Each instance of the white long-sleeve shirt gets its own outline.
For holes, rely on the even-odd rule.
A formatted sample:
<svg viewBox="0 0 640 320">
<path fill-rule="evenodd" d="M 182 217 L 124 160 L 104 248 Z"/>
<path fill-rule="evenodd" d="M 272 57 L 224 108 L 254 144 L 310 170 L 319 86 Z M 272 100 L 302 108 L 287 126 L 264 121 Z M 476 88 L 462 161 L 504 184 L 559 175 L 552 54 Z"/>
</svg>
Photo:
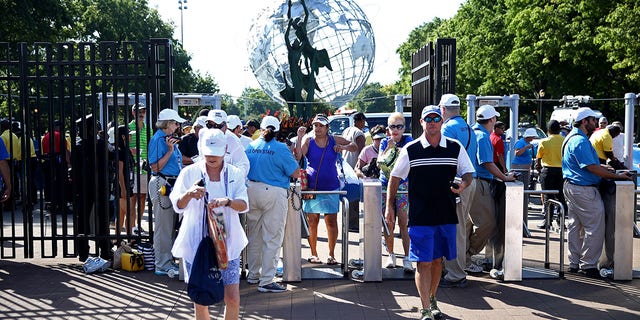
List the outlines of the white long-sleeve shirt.
<svg viewBox="0 0 640 320">
<path fill-rule="evenodd" d="M 194 199 L 188 202 L 187 206 L 181 209 L 177 207 L 178 200 L 194 185 L 204 177 L 209 199 L 228 197 L 235 200 L 242 199 L 249 205 L 244 173 L 239 168 L 225 163 L 222 169 L 220 182 L 211 182 L 206 172 L 206 161 L 199 161 L 183 169 L 180 173 L 169 197 L 176 213 L 183 213 L 183 218 L 179 232 L 172 249 L 172 254 L 192 263 L 198 247 L 203 236 L 204 198 L 198 200 Z M 225 222 L 227 255 L 229 260 L 239 258 L 242 250 L 249 243 L 239 219 L 239 212 L 229 207 L 220 207 L 223 212 Z M 227 188 L 225 188 L 225 180 L 227 180 Z"/>
</svg>

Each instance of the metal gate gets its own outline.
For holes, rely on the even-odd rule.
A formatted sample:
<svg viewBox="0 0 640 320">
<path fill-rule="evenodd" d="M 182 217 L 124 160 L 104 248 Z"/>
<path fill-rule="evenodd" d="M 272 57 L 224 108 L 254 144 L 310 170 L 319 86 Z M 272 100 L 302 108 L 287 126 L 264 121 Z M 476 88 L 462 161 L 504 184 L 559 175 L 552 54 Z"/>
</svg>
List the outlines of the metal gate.
<svg viewBox="0 0 640 320">
<path fill-rule="evenodd" d="M 139 227 L 143 226 L 150 232 L 134 234 L 129 230 L 119 234 L 109 226 L 110 222 L 117 226 L 120 222 L 119 183 L 114 183 L 120 176 L 117 164 L 121 157 L 107 141 L 108 128 L 128 124 L 141 113 L 131 108 L 142 100 L 147 102 L 146 135 L 149 140 L 159 109 L 171 105 L 173 52 L 170 39 L 152 39 L 144 42 L 56 43 L 0 43 L 0 128 L 10 155 L 9 164 L 13 190 L 9 201 L 3 203 L 0 234 L 0 258 L 73 257 L 79 254 L 78 247 L 88 249 L 90 254 L 98 254 L 98 244 L 112 245 L 121 239 L 145 241 L 153 235 L 150 204 L 141 203 L 148 213 L 124 224 L 128 230 L 134 223 Z M 138 171 L 143 160 L 134 152 L 134 160 L 128 161 Z M 127 215 L 133 209 L 130 202 L 125 201 Z M 140 146 L 140 134 L 135 140 L 137 151 Z M 136 174 L 137 183 L 147 184 Z"/>
<path fill-rule="evenodd" d="M 412 133 L 413 137 L 417 137 L 423 132 L 419 122 L 421 114 L 422 108 L 428 105 L 434 105 L 438 103 L 436 100 L 446 93 L 455 93 L 456 59 L 456 40 L 449 38 L 438 38 L 434 44 L 430 42 L 411 56 L 412 73 Z"/>
</svg>

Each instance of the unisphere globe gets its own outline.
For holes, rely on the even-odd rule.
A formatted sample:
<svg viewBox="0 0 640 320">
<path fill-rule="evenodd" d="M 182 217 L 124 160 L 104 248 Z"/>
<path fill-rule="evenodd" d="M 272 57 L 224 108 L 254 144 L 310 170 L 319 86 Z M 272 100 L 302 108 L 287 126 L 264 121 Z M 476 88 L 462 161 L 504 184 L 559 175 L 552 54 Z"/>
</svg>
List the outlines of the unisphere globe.
<svg viewBox="0 0 640 320">
<path fill-rule="evenodd" d="M 372 28 L 363 11 L 353 0 L 305 0 L 309 15 L 306 27 L 310 44 L 317 50 L 326 49 L 328 54 L 333 71 L 321 67 L 315 78 L 319 90 L 315 90 L 315 98 L 339 107 L 351 100 L 362 88 L 367 81 L 373 69 L 375 54 L 375 42 Z M 292 87 L 285 36 L 289 21 L 287 13 L 289 7 L 287 1 L 278 0 L 263 10 L 253 22 L 248 36 L 249 65 L 263 90 L 273 99 L 284 105 L 285 101 L 280 95 L 280 91 L 285 89 L 285 76 L 289 87 Z M 292 1 L 291 14 L 292 18 L 304 16 L 303 6 L 299 0 Z M 292 30 L 289 37 L 292 41 L 296 36 Z M 301 58 L 301 65 L 304 69 L 304 62 Z"/>
</svg>

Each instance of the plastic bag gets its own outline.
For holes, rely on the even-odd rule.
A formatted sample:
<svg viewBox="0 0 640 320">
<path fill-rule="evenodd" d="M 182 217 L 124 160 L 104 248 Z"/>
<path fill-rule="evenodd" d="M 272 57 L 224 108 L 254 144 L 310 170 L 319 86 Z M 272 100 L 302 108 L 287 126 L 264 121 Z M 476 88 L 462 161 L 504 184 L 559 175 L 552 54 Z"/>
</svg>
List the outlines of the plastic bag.
<svg viewBox="0 0 640 320">
<path fill-rule="evenodd" d="M 122 241 L 119 247 L 114 251 L 113 268 L 114 269 L 121 269 L 122 267 L 121 259 L 122 253 L 127 252 L 129 253 L 132 252 L 132 249 L 129 244 L 128 244 L 124 241 Z"/>
</svg>

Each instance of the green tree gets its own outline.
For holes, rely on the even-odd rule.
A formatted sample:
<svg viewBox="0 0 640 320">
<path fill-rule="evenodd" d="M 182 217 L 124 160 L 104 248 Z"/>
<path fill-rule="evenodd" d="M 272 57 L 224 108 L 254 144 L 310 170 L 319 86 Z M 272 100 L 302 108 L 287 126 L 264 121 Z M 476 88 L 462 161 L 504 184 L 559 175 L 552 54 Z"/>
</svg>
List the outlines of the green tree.
<svg viewBox="0 0 640 320">
<path fill-rule="evenodd" d="M 393 98 L 387 95 L 382 89 L 382 85 L 377 82 L 372 83 L 367 83 L 359 93 L 354 98 L 349 104 L 351 108 L 356 109 L 362 112 L 390 112 L 394 110 L 394 103 Z"/>
<path fill-rule="evenodd" d="M 76 10 L 74 1 L 44 0 L 25 0 L 21 1 L 5 0 L 0 0 L 0 12 L 2 12 L 2 23 L 0 23 L 0 40 L 14 43 L 21 42 L 27 42 L 29 43 L 38 41 L 47 42 L 51 42 L 64 41 L 68 39 L 75 23 Z"/>
<path fill-rule="evenodd" d="M 239 110 L 246 111 L 246 116 L 249 118 L 256 119 L 265 114 L 269 110 L 272 115 L 276 111 L 283 109 L 282 105 L 272 100 L 262 89 L 252 88 L 245 88 L 242 93 L 240 98 L 238 98 L 237 103 Z"/>
<path fill-rule="evenodd" d="M 618 98 L 637 87 L 640 69 L 636 62 L 640 60 L 640 46 L 634 38 L 640 29 L 633 18 L 633 13 L 640 13 L 640 6 L 636 0 L 606 2 L 595 0 L 467 0 L 452 19 L 444 20 L 435 19 L 412 31 L 408 40 L 398 48 L 402 63 L 401 80 L 396 86 L 408 91 L 410 82 L 411 55 L 428 42 L 440 37 L 456 38 L 457 44 L 456 93 L 461 96 L 468 94 L 487 95 L 519 94 L 523 98 L 535 98 L 540 89 L 545 89 L 545 98 L 558 99 L 565 94 L 586 94 L 601 98 Z M 616 112 L 621 104 L 614 105 L 611 101 L 596 102 L 596 106 L 607 113 Z M 535 103 L 522 101 L 521 113 L 532 112 Z"/>
<path fill-rule="evenodd" d="M 203 75 L 199 72 L 195 72 L 195 83 L 192 90 L 193 92 L 206 93 L 217 93 L 220 91 L 219 86 L 212 75 L 211 76 L 208 72 Z"/>
<path fill-rule="evenodd" d="M 604 23 L 596 29 L 598 32 L 594 40 L 597 45 L 606 53 L 607 59 L 612 65 L 613 70 L 625 77 L 620 81 L 621 90 L 625 92 L 634 92 L 638 90 L 638 85 L 640 81 L 640 46 L 637 37 L 640 32 L 640 25 L 636 19 L 640 14 L 640 2 L 633 0 L 628 0 L 624 1 L 617 1 L 617 6 L 611 10 L 608 15 L 604 18 Z"/>
</svg>

